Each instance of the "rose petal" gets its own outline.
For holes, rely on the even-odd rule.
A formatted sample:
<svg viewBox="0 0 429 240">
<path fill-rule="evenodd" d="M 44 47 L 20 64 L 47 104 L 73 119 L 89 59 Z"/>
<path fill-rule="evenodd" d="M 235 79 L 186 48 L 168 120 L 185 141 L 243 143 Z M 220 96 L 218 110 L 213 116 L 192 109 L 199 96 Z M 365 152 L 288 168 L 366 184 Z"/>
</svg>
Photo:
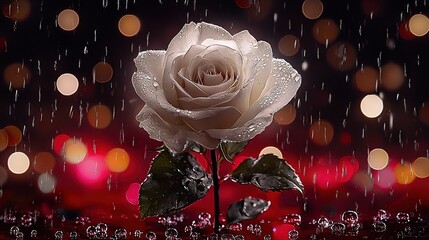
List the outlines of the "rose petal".
<svg viewBox="0 0 429 240">
<path fill-rule="evenodd" d="M 252 139 L 257 135 L 263 132 L 263 131 L 272 121 L 272 116 L 260 116 L 260 117 L 252 119 L 246 123 L 246 125 L 235 128 L 227 129 L 210 129 L 206 131 L 210 137 L 217 139 L 225 140 L 235 142 L 241 142 Z"/>
<path fill-rule="evenodd" d="M 240 50 L 243 55 L 245 55 L 252 51 L 257 44 L 257 40 L 246 30 L 245 30 L 233 35 L 234 42 L 235 40 L 237 44 L 238 45 Z"/>
<path fill-rule="evenodd" d="M 172 53 L 168 55 L 166 55 L 166 58 L 165 63 L 159 66 L 163 68 L 163 75 L 161 83 L 161 87 L 165 93 L 165 95 L 168 101 L 169 102 L 174 106 L 178 106 L 177 97 L 177 92 L 175 88 L 175 84 L 183 85 L 183 82 L 175 83 L 178 78 L 178 73 L 180 69 L 181 69 L 183 64 L 182 63 L 183 55 L 181 55 L 177 53 Z M 168 66 L 170 67 L 165 67 Z"/>
<path fill-rule="evenodd" d="M 183 121 L 192 129 L 197 132 L 202 131 L 209 129 L 227 129 L 231 127 L 241 115 L 241 112 L 237 109 L 231 106 L 226 107 L 215 107 L 212 109 L 216 112 L 211 114 L 207 113 L 205 118 L 200 119 L 196 120 L 189 118 L 183 118 Z M 206 109 L 201 109 L 202 112 L 205 112 Z"/>
<path fill-rule="evenodd" d="M 278 82 L 275 84 L 269 84 L 272 86 L 262 98 L 258 99 L 258 101 L 246 111 L 234 125 L 231 129 L 212 129 L 205 131 L 212 137 L 232 141 L 243 141 L 251 139 L 264 130 L 272 121 L 272 115 L 286 105 L 295 95 L 301 83 L 301 77 L 295 69 L 283 59 L 273 59 L 273 75 L 268 81 Z"/>
<path fill-rule="evenodd" d="M 259 97 L 260 94 L 265 86 L 265 79 L 268 79 L 271 73 L 270 66 L 272 65 L 272 61 L 269 57 L 261 58 L 256 55 L 260 54 L 271 55 L 272 57 L 271 49 L 268 43 L 264 42 L 256 42 L 252 52 L 244 56 L 248 61 L 247 66 L 244 73 L 240 73 L 239 80 L 234 82 L 236 84 L 235 88 L 240 89 L 240 91 L 236 93 L 236 96 L 231 99 L 231 101 L 222 102 L 219 104 L 213 104 L 216 106 L 234 106 L 241 112 L 245 112 L 251 103 L 252 104 L 255 100 L 250 98 L 253 92 L 253 98 Z M 225 93 L 221 92 L 213 95 L 210 97 L 218 97 L 215 99 L 219 99 L 218 95 L 222 95 Z"/>
<path fill-rule="evenodd" d="M 273 65 L 272 74 L 267 80 L 267 86 L 271 86 L 262 97 L 255 102 L 241 117 L 239 121 L 236 122 L 235 126 L 245 125 L 246 122 L 253 118 L 264 115 L 272 115 L 278 111 L 282 108 L 295 96 L 298 89 L 301 84 L 301 77 L 298 73 L 289 63 L 282 59 L 273 59 L 272 61 Z"/>
<path fill-rule="evenodd" d="M 187 95 L 194 97 L 208 97 L 215 94 L 221 94 L 229 89 L 231 89 L 236 79 L 234 78 L 230 78 L 226 79 L 222 76 L 214 75 L 209 75 L 205 73 L 211 68 L 218 69 L 220 70 L 225 69 L 222 75 L 226 75 L 226 69 L 231 68 L 227 61 L 224 57 L 219 51 L 215 50 L 204 55 L 203 58 L 200 56 L 196 56 L 191 60 L 187 69 L 182 69 L 178 72 L 180 77 L 183 82 L 183 91 L 185 91 Z M 241 73 L 228 73 L 238 77 Z M 207 81 L 214 80 L 211 82 L 204 82 L 207 75 Z M 185 94 L 179 94 L 180 97 L 186 97 Z M 218 76 L 215 81 L 214 76 Z M 240 56 L 237 58 L 241 60 Z M 212 71 L 216 72 L 215 70 Z"/>
<path fill-rule="evenodd" d="M 158 81 L 162 76 L 162 63 L 165 55 L 165 51 L 144 51 L 139 53 L 137 57 L 134 59 L 137 69 L 132 78 L 132 82 L 137 94 L 143 99 L 143 101 L 149 104 L 158 102 L 157 101 L 155 92 L 158 90 L 157 87 L 159 85 Z"/>
<path fill-rule="evenodd" d="M 165 118 L 159 116 L 157 113 L 150 108 L 146 106 L 144 106 L 140 113 L 137 116 L 137 118 L 140 123 L 140 127 L 144 128 L 151 138 L 163 142 L 171 151 L 176 152 L 183 152 L 186 145 L 188 141 L 192 141 L 197 142 L 206 148 L 211 149 L 216 148 L 219 143 L 219 139 L 214 139 L 209 136 L 204 132 L 198 132 L 190 131 L 185 129 L 181 129 L 179 125 L 174 124 L 172 125 L 162 120 Z"/>
<path fill-rule="evenodd" d="M 222 85 L 222 84 L 224 80 L 223 75 L 219 73 L 215 75 L 211 74 L 208 74 L 203 72 L 203 80 L 204 86 L 216 87 L 217 86 Z M 215 91 L 218 92 L 220 91 Z M 227 83 L 226 81 L 225 83 Z"/>
<path fill-rule="evenodd" d="M 200 55 L 207 47 L 202 45 L 193 45 L 185 54 L 183 58 L 183 63 L 182 61 L 183 67 L 188 66 L 192 58 L 193 58 Z"/>
<path fill-rule="evenodd" d="M 235 50 L 239 50 L 239 47 L 237 43 L 233 40 L 217 40 L 209 38 L 201 42 L 201 45 L 209 47 L 211 46 L 218 45 L 225 46 Z"/>
<path fill-rule="evenodd" d="M 246 71 L 245 75 L 248 80 L 247 84 L 252 84 L 252 91 L 250 97 L 249 104 L 252 105 L 261 95 L 261 93 L 265 87 L 266 80 L 270 77 L 272 68 L 272 51 L 270 46 L 267 42 L 259 41 L 256 46 L 257 46 L 254 50 L 245 55 L 248 61 L 246 65 Z"/>
<path fill-rule="evenodd" d="M 223 28 L 215 25 L 203 22 L 196 24 L 193 22 L 185 25 L 175 37 L 171 41 L 167 49 L 167 53 L 175 52 L 179 52 L 184 53 L 193 45 L 201 44 L 204 40 L 208 39 L 227 40 L 232 40 L 231 34 Z"/>
<path fill-rule="evenodd" d="M 229 63 L 234 65 L 237 69 L 241 69 L 243 62 L 242 54 L 238 51 L 234 49 L 227 46 L 217 45 L 211 45 L 213 46 L 208 46 L 205 50 L 200 53 L 199 56 L 201 56 L 206 59 L 214 61 L 219 58 L 217 55 L 211 55 L 211 54 L 216 52 L 220 54 L 222 59 L 224 59 Z"/>
<path fill-rule="evenodd" d="M 203 85 L 196 83 L 187 77 L 189 75 L 186 73 L 186 69 L 181 69 L 178 74 L 180 79 L 180 81 L 183 85 L 183 86 L 178 84 L 179 81 L 176 81 L 175 84 L 176 85 L 179 98 L 182 97 L 206 97 L 210 95 L 207 93 L 201 88 Z"/>
<path fill-rule="evenodd" d="M 180 118 L 175 117 L 170 111 L 165 110 L 165 105 L 171 105 L 165 98 L 165 93 L 161 90 L 159 82 L 161 78 L 162 74 L 161 68 L 165 53 L 165 51 L 142 51 L 134 60 L 137 68 L 137 72 L 133 74 L 132 81 L 133 86 L 136 92 L 143 101 L 159 115 L 166 121 L 173 123 L 183 123 Z"/>
<path fill-rule="evenodd" d="M 228 104 L 222 105 L 225 103 L 229 101 L 237 95 L 236 93 L 226 93 L 222 95 L 221 95 L 206 97 L 199 97 L 195 98 L 191 97 L 185 97 L 179 98 L 179 102 L 180 106 L 184 109 L 192 110 L 204 108 L 208 108 L 220 106 L 227 106 Z"/>
<path fill-rule="evenodd" d="M 249 100 L 252 88 L 251 89 L 251 85 L 247 85 L 247 86 L 243 88 L 236 92 L 233 92 L 233 94 L 235 94 L 231 100 L 227 102 L 219 104 L 218 106 L 233 106 L 237 108 L 240 112 L 246 112 L 249 106 Z"/>
</svg>

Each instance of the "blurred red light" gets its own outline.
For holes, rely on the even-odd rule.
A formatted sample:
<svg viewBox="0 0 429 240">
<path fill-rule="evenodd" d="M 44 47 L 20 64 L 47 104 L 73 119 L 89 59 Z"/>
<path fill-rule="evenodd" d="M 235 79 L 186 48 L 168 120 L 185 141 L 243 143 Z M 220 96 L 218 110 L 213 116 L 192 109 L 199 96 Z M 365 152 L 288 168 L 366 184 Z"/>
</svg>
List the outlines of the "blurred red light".
<svg viewBox="0 0 429 240">
<path fill-rule="evenodd" d="M 69 136 L 65 134 L 59 134 L 54 138 L 53 147 L 54 151 L 59 155 L 61 155 L 62 149 L 63 151 L 64 144 L 69 138 L 70 140 L 70 136 Z"/>
<path fill-rule="evenodd" d="M 104 157 L 99 155 L 91 155 L 93 156 L 86 157 L 82 162 L 77 165 L 77 173 L 78 179 L 82 182 L 86 184 L 92 184 L 97 183 L 107 178 L 109 172 L 106 165 L 105 164 Z"/>
<path fill-rule="evenodd" d="M 131 183 L 128 188 L 126 192 L 125 196 L 128 202 L 133 205 L 138 205 L 139 203 L 139 198 L 140 184 L 138 183 Z"/>
</svg>

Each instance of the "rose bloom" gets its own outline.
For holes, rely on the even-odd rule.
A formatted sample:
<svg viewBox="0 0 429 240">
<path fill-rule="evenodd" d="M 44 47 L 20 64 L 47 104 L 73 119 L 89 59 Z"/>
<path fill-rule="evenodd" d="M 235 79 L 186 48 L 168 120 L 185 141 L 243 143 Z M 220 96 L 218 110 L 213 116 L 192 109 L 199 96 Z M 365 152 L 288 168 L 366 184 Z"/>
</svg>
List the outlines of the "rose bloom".
<svg viewBox="0 0 429 240">
<path fill-rule="evenodd" d="M 137 69 L 132 78 L 133 85 L 137 93 L 146 104 L 137 116 L 140 126 L 146 130 L 151 138 L 161 141 L 173 152 L 182 152 L 189 141 L 197 143 L 208 149 L 215 149 L 221 141 L 229 141 L 240 142 L 252 139 L 256 135 L 260 133 L 272 122 L 273 114 L 282 108 L 293 98 L 301 83 L 301 77 L 286 60 L 273 58 L 272 50 L 269 44 L 263 41 L 258 41 L 246 30 L 233 35 L 221 27 L 204 22 L 196 24 L 192 22 L 185 25 L 171 41 L 166 51 L 162 50 L 151 50 L 140 52 L 135 60 Z"/>
</svg>

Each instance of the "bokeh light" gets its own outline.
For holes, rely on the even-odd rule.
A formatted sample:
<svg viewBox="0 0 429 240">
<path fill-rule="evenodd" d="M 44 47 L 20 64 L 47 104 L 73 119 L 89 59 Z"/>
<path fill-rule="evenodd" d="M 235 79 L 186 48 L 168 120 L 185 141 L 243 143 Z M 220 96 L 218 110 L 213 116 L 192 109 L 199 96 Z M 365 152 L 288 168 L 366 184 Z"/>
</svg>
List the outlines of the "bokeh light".
<svg viewBox="0 0 429 240">
<path fill-rule="evenodd" d="M 281 125 L 288 125 L 290 124 L 295 120 L 296 116 L 296 109 L 293 105 L 289 104 L 287 104 L 287 105 L 277 112 L 275 113 L 273 117 L 276 122 Z"/>
<path fill-rule="evenodd" d="M 356 50 L 350 43 L 344 42 L 337 42 L 329 47 L 326 54 L 326 57 L 329 65 L 333 68 L 340 71 L 347 71 L 353 69 L 356 65 L 357 54 Z"/>
<path fill-rule="evenodd" d="M 4 167 L 0 166 L 0 187 L 4 185 L 6 182 L 8 178 L 8 175 L 7 171 Z"/>
<path fill-rule="evenodd" d="M 89 184 L 97 183 L 106 179 L 109 173 L 103 156 L 99 155 L 92 155 L 87 157 L 81 162 L 77 165 L 77 175 L 79 180 L 84 183 Z"/>
<path fill-rule="evenodd" d="M 335 21 L 334 21 L 330 19 L 320 19 L 313 25 L 312 32 L 313 36 L 318 43 L 327 45 L 332 42 L 335 41 L 338 36 L 339 32 L 339 28 Z"/>
<path fill-rule="evenodd" d="M 253 1 L 247 0 L 235 0 L 236 5 L 241 8 L 244 9 L 246 9 L 250 7 L 252 2 Z"/>
<path fill-rule="evenodd" d="M 8 65 L 5 69 L 3 75 L 4 80 L 9 87 L 9 85 L 13 88 L 17 89 L 24 88 L 29 82 L 31 77 L 31 73 L 29 69 L 24 65 L 19 63 L 15 63 Z"/>
<path fill-rule="evenodd" d="M 63 155 L 62 154 L 64 147 L 66 141 L 70 139 L 70 138 L 71 137 L 66 134 L 60 134 L 56 136 L 55 137 L 53 140 L 53 148 L 55 152 L 59 155 Z"/>
<path fill-rule="evenodd" d="M 383 169 L 374 173 L 374 181 L 377 186 L 381 188 L 386 189 L 390 188 L 395 184 L 396 180 L 395 174 L 393 169 L 391 167 L 387 167 Z"/>
<path fill-rule="evenodd" d="M 350 132 L 341 132 L 339 138 L 341 144 L 344 145 L 350 145 L 352 142 L 352 134 L 351 136 Z"/>
<path fill-rule="evenodd" d="M 372 189 L 374 185 L 374 181 L 372 177 L 365 171 L 362 170 L 362 171 L 357 172 L 353 177 L 351 181 L 358 187 L 362 190 L 364 191 L 368 191 Z"/>
<path fill-rule="evenodd" d="M 366 117 L 371 118 L 375 118 L 379 116 L 382 112 L 384 107 L 383 106 L 383 102 L 380 97 L 374 94 L 369 94 L 364 97 L 361 101 L 360 106 L 361 111 Z"/>
<path fill-rule="evenodd" d="M 390 91 L 395 91 L 399 89 L 403 84 L 405 80 L 405 77 L 403 67 L 398 64 L 393 62 L 388 62 L 390 63 L 387 63 L 381 67 L 381 77 L 380 86 L 384 89 Z"/>
<path fill-rule="evenodd" d="M 309 128 L 309 136 L 311 141 L 315 144 L 321 146 L 325 146 L 329 145 L 332 141 L 334 136 L 334 129 L 331 123 L 328 122 L 324 120 L 319 120 L 314 122 L 313 122 Z"/>
<path fill-rule="evenodd" d="M 115 173 L 123 172 L 128 168 L 130 160 L 128 153 L 125 150 L 121 148 L 114 148 L 109 151 L 106 156 L 105 159 L 108 169 L 112 172 L 117 172 Z"/>
<path fill-rule="evenodd" d="M 316 185 L 321 188 L 324 189 L 332 189 L 338 186 L 339 182 L 338 180 L 339 176 L 338 170 L 336 166 L 334 166 L 326 164 L 321 164 L 316 167 L 315 175 Z"/>
<path fill-rule="evenodd" d="M 106 106 L 101 104 L 99 104 L 91 107 L 88 111 L 88 113 L 87 118 L 90 125 L 95 128 L 99 129 L 103 129 L 109 126 L 112 120 L 112 113 L 109 107 Z"/>
<path fill-rule="evenodd" d="M 283 158 L 283 154 L 282 154 L 281 150 L 276 147 L 272 146 L 268 146 L 264 148 L 260 151 L 259 156 L 261 156 L 267 154 L 272 154 L 280 158 Z"/>
<path fill-rule="evenodd" d="M 140 30 L 141 26 L 141 24 L 139 19 L 137 16 L 130 14 L 128 14 L 121 17 L 118 23 L 118 28 L 121 33 L 125 36 L 127 37 L 131 37 L 137 35 Z"/>
<path fill-rule="evenodd" d="M 74 139 L 72 139 L 67 140 L 64 144 L 64 148 L 62 153 L 65 161 L 71 164 L 77 164 L 83 161 L 87 154 L 87 148 L 85 144 L 80 140 L 72 138 Z"/>
<path fill-rule="evenodd" d="M 408 24 L 410 32 L 416 36 L 420 37 L 426 35 L 429 31 L 429 20 L 427 16 L 423 14 L 414 14 L 409 20 Z"/>
<path fill-rule="evenodd" d="M 62 95 L 67 96 L 73 95 L 78 89 L 79 85 L 79 82 L 77 78 L 72 74 L 68 73 L 64 73 L 58 77 L 56 84 L 56 86 L 58 90 Z"/>
<path fill-rule="evenodd" d="M 133 205 L 138 205 L 139 203 L 139 198 L 140 184 L 138 183 L 131 183 L 128 188 L 126 192 L 125 196 L 128 202 Z"/>
<path fill-rule="evenodd" d="M 416 177 L 421 178 L 425 178 L 429 177 L 429 159 L 425 157 L 420 157 L 415 160 L 414 161 L 412 165 L 413 171 Z"/>
<path fill-rule="evenodd" d="M 300 42 L 298 38 L 294 35 L 289 34 L 284 36 L 279 40 L 278 46 L 279 50 L 283 55 L 288 56 L 292 56 L 296 54 L 299 51 L 300 47 Z"/>
<path fill-rule="evenodd" d="M 2 129 L 0 129 L 0 152 L 4 150 L 8 147 L 8 135 L 6 131 Z"/>
<path fill-rule="evenodd" d="M 21 130 L 17 127 L 13 125 L 9 125 L 3 128 L 3 130 L 7 133 L 8 137 L 8 146 L 11 147 L 16 146 L 21 142 L 22 138 L 22 134 Z"/>
<path fill-rule="evenodd" d="M 76 29 L 79 24 L 80 19 L 79 16 L 76 11 L 75 11 L 71 9 L 66 9 L 62 11 L 61 11 L 58 16 L 58 24 L 60 27 L 62 29 L 66 31 L 72 31 Z"/>
<path fill-rule="evenodd" d="M 7 40 L 6 37 L 0 35 L 0 53 L 3 53 L 6 48 L 7 44 Z"/>
<path fill-rule="evenodd" d="M 40 152 L 35 155 L 33 163 L 33 166 L 36 172 L 40 173 L 40 174 L 51 171 L 54 168 L 55 164 L 55 158 L 52 153 L 48 152 Z"/>
<path fill-rule="evenodd" d="M 361 3 L 363 13 L 368 16 L 372 18 L 374 16 L 372 15 L 377 15 L 382 9 L 383 11 L 383 0 L 362 0 Z"/>
<path fill-rule="evenodd" d="M 359 164 L 358 160 L 351 156 L 344 156 L 339 159 L 337 166 L 338 168 L 338 181 L 342 183 L 344 183 L 350 181 L 356 172 L 358 172 L 359 168 Z"/>
<path fill-rule="evenodd" d="M 25 173 L 28 169 L 30 165 L 30 161 L 28 157 L 25 153 L 21 152 L 14 152 L 9 156 L 7 164 L 10 171 L 15 174 L 21 174 Z"/>
<path fill-rule="evenodd" d="M 424 102 L 420 108 L 419 113 L 419 117 L 420 121 L 427 125 L 429 125 L 429 101 L 425 102 Z"/>
<path fill-rule="evenodd" d="M 354 79 L 355 85 L 358 90 L 364 93 L 371 93 L 376 92 L 379 82 L 379 71 L 377 70 L 373 67 L 369 66 L 365 66 L 355 72 Z"/>
<path fill-rule="evenodd" d="M 379 148 L 374 148 L 376 149 L 371 150 L 368 155 L 368 159 L 367 160 L 370 167 L 375 170 L 380 170 L 385 169 L 389 162 L 389 156 L 387 152 L 383 149 Z"/>
<path fill-rule="evenodd" d="M 29 1 L 27 0 L 12 0 L 14 1 L 10 1 L 2 6 L 2 11 L 5 17 L 17 21 L 22 21 L 26 20 L 29 16 L 31 11 L 31 5 Z"/>
<path fill-rule="evenodd" d="M 320 17 L 324 9 L 324 7 L 323 3 L 319 0 L 305 0 L 302 5 L 302 12 L 306 18 L 311 19 L 316 19 Z"/>
<path fill-rule="evenodd" d="M 93 68 L 92 72 L 93 76 L 93 80 L 100 83 L 104 83 L 108 82 L 112 79 L 113 75 L 113 69 L 111 65 L 109 63 L 105 62 L 98 62 Z"/>
<path fill-rule="evenodd" d="M 400 24 L 399 29 L 399 35 L 402 39 L 407 40 L 411 40 L 417 37 L 410 31 L 409 26 L 409 21 L 407 20 L 405 20 Z"/>
<path fill-rule="evenodd" d="M 409 184 L 414 181 L 416 177 L 413 170 L 411 163 L 407 162 L 402 162 L 404 163 L 397 164 L 394 169 L 394 171 L 397 183 L 405 185 Z"/>
<path fill-rule="evenodd" d="M 38 181 L 37 182 L 39 190 L 43 193 L 50 193 L 54 191 L 56 186 L 56 182 L 57 182 L 55 177 L 49 173 L 43 173 L 38 177 Z"/>
</svg>

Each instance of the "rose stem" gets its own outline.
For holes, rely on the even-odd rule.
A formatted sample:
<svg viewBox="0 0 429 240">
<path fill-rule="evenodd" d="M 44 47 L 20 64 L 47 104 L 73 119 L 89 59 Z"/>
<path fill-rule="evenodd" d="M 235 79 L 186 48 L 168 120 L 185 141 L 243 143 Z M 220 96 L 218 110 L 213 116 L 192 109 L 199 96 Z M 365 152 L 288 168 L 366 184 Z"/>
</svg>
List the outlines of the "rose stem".
<svg viewBox="0 0 429 240">
<path fill-rule="evenodd" d="M 219 190 L 219 186 L 218 167 L 216 157 L 216 152 L 213 148 L 213 150 L 211 150 L 212 170 L 212 174 L 214 190 L 214 232 L 219 235 L 219 219 L 220 215 Z"/>
</svg>

